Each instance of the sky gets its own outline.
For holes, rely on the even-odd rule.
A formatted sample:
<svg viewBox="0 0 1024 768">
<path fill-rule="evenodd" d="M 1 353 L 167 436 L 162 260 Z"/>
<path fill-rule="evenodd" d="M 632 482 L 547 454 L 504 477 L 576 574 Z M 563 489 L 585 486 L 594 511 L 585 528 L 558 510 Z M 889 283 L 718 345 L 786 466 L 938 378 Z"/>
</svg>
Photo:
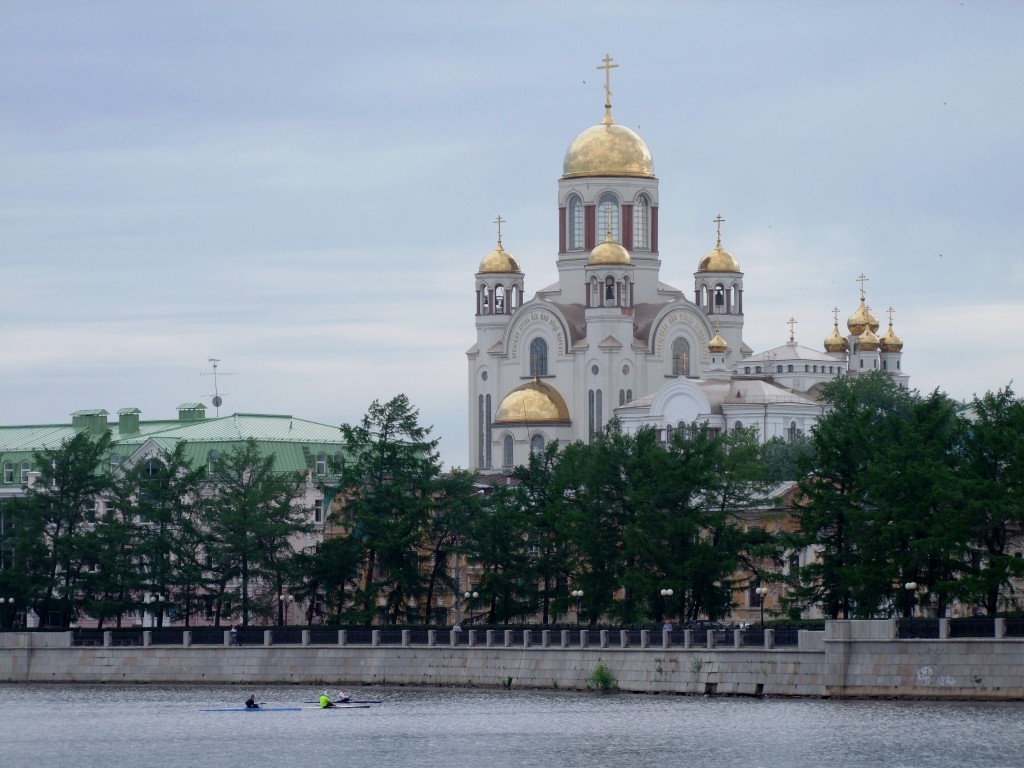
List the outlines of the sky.
<svg viewBox="0 0 1024 768">
<path fill-rule="evenodd" d="M 219 413 L 278 413 L 330 424 L 357 423 L 372 402 L 405 393 L 434 433 L 446 466 L 467 466 L 467 350 L 475 343 L 473 274 L 497 240 L 495 217 L 502 216 L 502 243 L 525 270 L 527 295 L 557 280 L 557 182 L 572 138 L 603 118 L 604 74 L 596 69 L 608 53 L 617 65 L 611 83 L 614 118 L 641 134 L 651 151 L 660 185 L 660 278 L 692 297 L 694 270 L 715 241 L 715 216 L 723 216 L 722 242 L 744 269 L 745 342 L 757 353 L 787 342 L 793 317 L 796 342 L 821 351 L 838 306 L 841 330 L 858 305 L 862 273 L 868 303 L 886 331 L 889 307 L 912 388 L 963 399 L 1021 382 L 1024 312 L 1024 3 L 1004 1 L 715 2 L 467 2 L 189 1 L 167 3 L 0 0 L 0 407 L 1 424 L 67 423 L 77 409 L 139 407 L 144 419 L 175 418 L 177 404 L 224 398 Z"/>
</svg>

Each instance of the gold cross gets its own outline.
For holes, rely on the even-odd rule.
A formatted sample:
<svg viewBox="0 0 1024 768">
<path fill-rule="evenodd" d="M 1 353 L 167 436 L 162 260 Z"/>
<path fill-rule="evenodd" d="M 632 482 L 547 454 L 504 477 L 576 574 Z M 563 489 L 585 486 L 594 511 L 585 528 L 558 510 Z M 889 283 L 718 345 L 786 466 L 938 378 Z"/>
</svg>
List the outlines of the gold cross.
<svg viewBox="0 0 1024 768">
<path fill-rule="evenodd" d="M 790 327 L 790 337 L 789 341 L 792 342 L 794 341 L 794 327 L 797 322 L 792 316 L 787 322 Z"/>
<path fill-rule="evenodd" d="M 725 220 L 719 213 L 713 221 L 717 226 L 717 237 L 716 248 L 721 246 L 721 223 L 725 221 Z"/>
<path fill-rule="evenodd" d="M 507 223 L 507 220 L 504 220 L 499 214 L 493 223 L 497 224 L 498 243 L 498 247 L 500 250 L 502 246 L 501 239 L 501 223 Z"/>
<path fill-rule="evenodd" d="M 864 283 L 870 280 L 863 273 L 856 279 L 860 284 L 861 298 L 863 301 L 865 294 Z"/>
<path fill-rule="evenodd" d="M 895 312 L 894 308 L 890 306 L 887 311 L 889 315 L 889 324 L 891 327 L 892 323 L 892 316 Z"/>
<path fill-rule="evenodd" d="M 605 70 L 606 110 L 611 108 L 610 70 L 613 68 L 618 68 L 619 64 L 612 64 L 612 58 L 607 53 L 603 60 L 604 64 L 605 65 L 596 67 L 597 70 Z"/>
<path fill-rule="evenodd" d="M 832 311 L 834 316 L 834 321 L 835 325 L 838 325 L 838 317 L 839 311 L 838 307 L 834 307 Z"/>
</svg>

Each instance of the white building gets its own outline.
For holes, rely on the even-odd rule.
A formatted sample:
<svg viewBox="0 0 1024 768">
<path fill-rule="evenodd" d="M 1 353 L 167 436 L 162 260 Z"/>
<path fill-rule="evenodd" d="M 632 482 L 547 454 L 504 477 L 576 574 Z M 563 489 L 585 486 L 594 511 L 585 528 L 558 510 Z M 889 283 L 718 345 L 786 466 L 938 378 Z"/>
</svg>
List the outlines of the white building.
<svg viewBox="0 0 1024 768">
<path fill-rule="evenodd" d="M 669 431 L 697 420 L 719 431 L 756 425 L 762 440 L 805 432 L 822 412 L 815 387 L 839 375 L 884 370 L 904 387 L 908 379 L 901 367 L 902 342 L 890 328 L 881 340 L 876 334 L 879 324 L 866 305 L 862 281 L 860 305 L 848 321 L 848 335 L 840 335 L 837 318 L 821 352 L 790 342 L 757 355 L 743 341 L 745 285 L 739 262 L 722 246 L 720 224 L 716 246 L 697 262 L 692 296 L 659 281 L 659 190 L 651 153 L 639 135 L 612 120 L 607 56 L 605 116 L 602 122 L 580 133 L 568 147 L 558 185 L 558 280 L 526 301 L 525 276 L 518 261 L 502 246 L 499 216 L 497 248 L 484 257 L 475 276 L 475 316 L 477 340 L 468 353 L 469 462 L 476 471 L 506 471 L 552 440 L 587 440 L 616 416 L 630 432 L 645 424 Z"/>
</svg>

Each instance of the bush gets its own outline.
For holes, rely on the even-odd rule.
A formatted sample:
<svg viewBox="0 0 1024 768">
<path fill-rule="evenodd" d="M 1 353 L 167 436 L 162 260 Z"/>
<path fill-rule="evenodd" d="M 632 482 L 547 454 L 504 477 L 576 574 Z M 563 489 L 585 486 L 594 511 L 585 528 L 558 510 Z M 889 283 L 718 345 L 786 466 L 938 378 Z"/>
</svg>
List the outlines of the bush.
<svg viewBox="0 0 1024 768">
<path fill-rule="evenodd" d="M 599 662 L 592 672 L 588 680 L 587 685 L 588 690 L 595 690 L 604 693 L 619 689 L 608 667 L 601 662 Z"/>
</svg>

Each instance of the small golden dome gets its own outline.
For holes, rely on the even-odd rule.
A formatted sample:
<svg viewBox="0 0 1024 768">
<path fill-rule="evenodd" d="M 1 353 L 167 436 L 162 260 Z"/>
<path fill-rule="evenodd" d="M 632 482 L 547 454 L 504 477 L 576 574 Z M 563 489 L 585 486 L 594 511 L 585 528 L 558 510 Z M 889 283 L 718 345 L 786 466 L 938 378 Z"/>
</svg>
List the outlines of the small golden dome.
<svg viewBox="0 0 1024 768">
<path fill-rule="evenodd" d="M 901 352 L 903 345 L 903 341 L 894 333 L 891 320 L 890 319 L 888 330 L 886 334 L 880 341 L 880 347 L 883 352 Z"/>
<path fill-rule="evenodd" d="M 865 351 L 876 351 L 878 348 L 880 343 L 878 337 L 869 327 L 865 327 L 864 331 L 858 336 L 857 345 L 858 343 L 858 349 Z"/>
<path fill-rule="evenodd" d="M 831 335 L 825 339 L 824 344 L 825 351 L 831 353 L 847 351 L 849 346 L 848 340 L 839 333 L 838 328 L 838 322 L 835 320 L 833 331 Z"/>
<path fill-rule="evenodd" d="M 873 334 L 879 329 L 879 322 L 866 306 L 863 296 L 861 298 L 860 305 L 856 311 L 852 314 L 848 320 L 847 327 L 852 334 L 858 335 L 862 334 L 865 328 L 870 328 Z"/>
<path fill-rule="evenodd" d="M 499 240 L 497 248 L 486 255 L 481 261 L 478 273 L 500 273 L 504 274 L 513 273 L 521 273 L 521 269 L 517 260 L 509 253 L 502 248 Z"/>
<path fill-rule="evenodd" d="M 729 252 L 722 248 L 720 242 L 716 245 L 717 246 L 706 254 L 701 261 L 698 268 L 698 272 L 740 272 L 741 270 L 737 261 Z"/>
<path fill-rule="evenodd" d="M 600 176 L 654 178 L 652 156 L 645 142 L 631 129 L 614 123 L 608 110 L 602 123 L 591 127 L 581 133 L 574 139 L 566 153 L 563 165 L 563 179 Z"/>
<path fill-rule="evenodd" d="M 628 251 L 621 245 L 613 240 L 610 230 L 606 236 L 606 240 L 593 249 L 588 261 L 588 265 L 629 265 L 631 261 Z"/>
<path fill-rule="evenodd" d="M 710 353 L 717 354 L 724 354 L 727 350 L 728 346 L 727 343 L 720 335 L 719 329 L 716 327 L 715 335 L 709 342 L 707 346 Z"/>
<path fill-rule="evenodd" d="M 567 424 L 571 423 L 568 409 L 562 396 L 553 387 L 536 379 L 515 389 L 504 398 L 497 410 L 492 424 L 512 425 L 517 424 Z"/>
</svg>

